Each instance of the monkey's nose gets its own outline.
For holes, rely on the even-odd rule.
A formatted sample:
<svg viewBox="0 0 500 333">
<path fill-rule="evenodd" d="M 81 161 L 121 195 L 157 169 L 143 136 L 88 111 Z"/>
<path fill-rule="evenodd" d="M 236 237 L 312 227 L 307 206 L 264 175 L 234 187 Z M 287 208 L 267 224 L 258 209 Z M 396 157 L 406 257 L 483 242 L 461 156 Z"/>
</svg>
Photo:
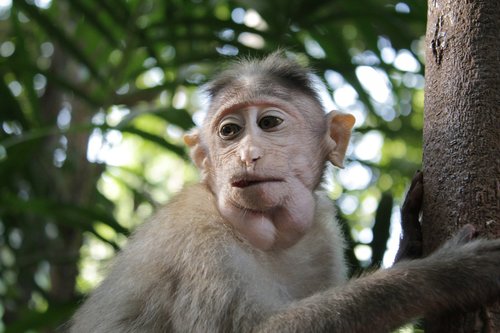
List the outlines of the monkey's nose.
<svg viewBox="0 0 500 333">
<path fill-rule="evenodd" d="M 248 148 L 242 150 L 240 154 L 241 161 L 248 167 L 256 164 L 256 162 L 262 158 L 262 153 L 260 149 L 256 147 L 246 147 Z"/>
<path fill-rule="evenodd" d="M 255 166 L 257 161 L 261 159 L 261 157 L 259 156 L 257 157 L 256 157 L 248 159 L 243 159 L 242 157 L 241 161 L 245 164 L 246 167 L 251 167 Z"/>
<path fill-rule="evenodd" d="M 259 157 L 252 159 L 252 161 L 250 163 L 246 162 L 246 166 L 249 167 L 253 167 L 255 166 L 257 161 L 260 160 L 261 157 Z"/>
</svg>

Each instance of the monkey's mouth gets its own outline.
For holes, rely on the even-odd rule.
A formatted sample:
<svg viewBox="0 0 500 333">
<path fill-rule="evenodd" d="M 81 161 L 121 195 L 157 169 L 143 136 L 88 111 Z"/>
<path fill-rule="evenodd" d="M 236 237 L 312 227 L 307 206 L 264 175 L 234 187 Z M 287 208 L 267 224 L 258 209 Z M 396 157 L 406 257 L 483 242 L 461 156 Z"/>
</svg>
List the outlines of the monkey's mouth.
<svg viewBox="0 0 500 333">
<path fill-rule="evenodd" d="M 282 179 L 272 178 L 265 178 L 261 179 L 241 179 L 231 182 L 231 186 L 239 188 L 244 188 L 248 187 L 265 183 L 278 182 L 282 182 L 283 180 Z"/>
</svg>

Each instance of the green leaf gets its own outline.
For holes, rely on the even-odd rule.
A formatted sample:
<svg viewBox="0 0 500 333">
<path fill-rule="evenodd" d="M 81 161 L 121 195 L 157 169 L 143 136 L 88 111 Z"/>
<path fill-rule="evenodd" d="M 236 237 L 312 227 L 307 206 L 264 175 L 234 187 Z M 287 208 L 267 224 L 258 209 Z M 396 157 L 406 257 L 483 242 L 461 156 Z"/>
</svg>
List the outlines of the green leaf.
<svg viewBox="0 0 500 333">
<path fill-rule="evenodd" d="M 18 6 L 26 12 L 32 19 L 38 23 L 40 27 L 46 31 L 48 35 L 52 36 L 54 38 L 70 53 L 79 61 L 92 73 L 94 78 L 104 84 L 106 81 L 100 74 L 97 68 L 90 59 L 77 45 L 73 40 L 69 38 L 63 30 L 59 28 L 59 26 L 46 15 L 41 12 L 36 6 L 28 4 L 24 1 L 15 1 L 14 5 Z"/>
<path fill-rule="evenodd" d="M 7 121 L 11 120 L 18 121 L 23 128 L 29 128 L 28 123 L 16 98 L 13 96 L 11 91 L 6 84 L 3 79 L 0 82 L 0 101 L 2 101 L 2 112 L 0 112 L 0 121 Z"/>
<path fill-rule="evenodd" d="M 184 148 L 180 146 L 171 143 L 165 140 L 165 138 L 158 136 L 148 132 L 146 132 L 137 128 L 129 126 L 126 126 L 121 129 L 122 132 L 134 134 L 144 139 L 152 142 L 167 150 L 175 153 L 186 160 L 188 157 Z"/>
</svg>

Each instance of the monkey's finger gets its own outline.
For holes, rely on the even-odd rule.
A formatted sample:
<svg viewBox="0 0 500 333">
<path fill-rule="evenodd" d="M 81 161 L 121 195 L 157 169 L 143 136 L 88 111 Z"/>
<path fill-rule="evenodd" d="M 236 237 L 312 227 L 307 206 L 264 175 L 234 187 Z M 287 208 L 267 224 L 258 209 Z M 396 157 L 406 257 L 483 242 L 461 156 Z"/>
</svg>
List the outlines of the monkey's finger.
<svg viewBox="0 0 500 333">
<path fill-rule="evenodd" d="M 419 170 L 417 170 L 414 175 L 410 186 L 410 190 L 414 188 L 417 184 L 422 184 L 423 182 L 423 171 Z"/>
<path fill-rule="evenodd" d="M 444 249 L 453 248 L 461 246 L 470 242 L 475 238 L 477 237 L 477 232 L 476 228 L 472 225 L 470 224 L 466 224 L 449 240 L 444 244 L 442 248 Z"/>
<path fill-rule="evenodd" d="M 452 239 L 453 242 L 458 245 L 462 245 L 467 243 L 477 237 L 477 232 L 476 228 L 472 225 L 470 224 L 466 224 L 458 231 Z"/>
<path fill-rule="evenodd" d="M 422 256 L 422 236 L 421 227 L 419 219 L 419 214 L 422 206 L 423 188 L 423 174 L 421 171 L 417 171 L 412 181 L 401 210 L 401 217 L 402 235 L 398 251 L 395 258 L 395 263 L 405 260 L 418 258 Z"/>
<path fill-rule="evenodd" d="M 421 209 L 423 196 L 423 171 L 417 171 L 411 182 L 410 187 L 406 196 L 403 206 L 402 210 L 404 214 L 413 215 L 418 215 Z"/>
</svg>

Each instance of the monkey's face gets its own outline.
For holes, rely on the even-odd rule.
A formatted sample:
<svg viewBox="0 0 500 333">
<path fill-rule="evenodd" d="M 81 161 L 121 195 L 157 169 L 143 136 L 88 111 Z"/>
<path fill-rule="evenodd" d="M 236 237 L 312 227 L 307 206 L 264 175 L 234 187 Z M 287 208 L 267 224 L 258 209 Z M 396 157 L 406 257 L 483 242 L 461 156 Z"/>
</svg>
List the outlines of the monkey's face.
<svg viewBox="0 0 500 333">
<path fill-rule="evenodd" d="M 290 196 L 310 195 L 318 183 L 325 160 L 325 156 L 319 136 L 312 133 L 310 124 L 296 107 L 283 101 L 275 101 L 236 106 L 220 111 L 211 122 L 210 158 L 212 167 L 213 184 L 220 205 L 229 205 L 242 210 L 243 215 L 246 210 L 266 214 L 272 214 L 274 209 L 286 205 Z"/>
<path fill-rule="evenodd" d="M 220 98 L 221 104 L 213 103 L 210 116 L 206 121 L 200 133 L 196 131 L 185 136 L 185 142 L 192 148 L 191 155 L 195 163 L 200 169 L 204 179 L 216 197 L 218 208 L 223 218 L 254 246 L 261 249 L 284 248 L 294 245 L 313 224 L 315 206 L 314 191 L 319 184 L 326 159 L 341 167 L 353 123 L 353 117 L 335 112 L 324 114 L 318 103 L 313 103 L 309 97 L 298 94 L 286 94 L 290 99 L 262 95 L 257 99 L 248 94 L 243 97 L 237 94 Z"/>
</svg>

